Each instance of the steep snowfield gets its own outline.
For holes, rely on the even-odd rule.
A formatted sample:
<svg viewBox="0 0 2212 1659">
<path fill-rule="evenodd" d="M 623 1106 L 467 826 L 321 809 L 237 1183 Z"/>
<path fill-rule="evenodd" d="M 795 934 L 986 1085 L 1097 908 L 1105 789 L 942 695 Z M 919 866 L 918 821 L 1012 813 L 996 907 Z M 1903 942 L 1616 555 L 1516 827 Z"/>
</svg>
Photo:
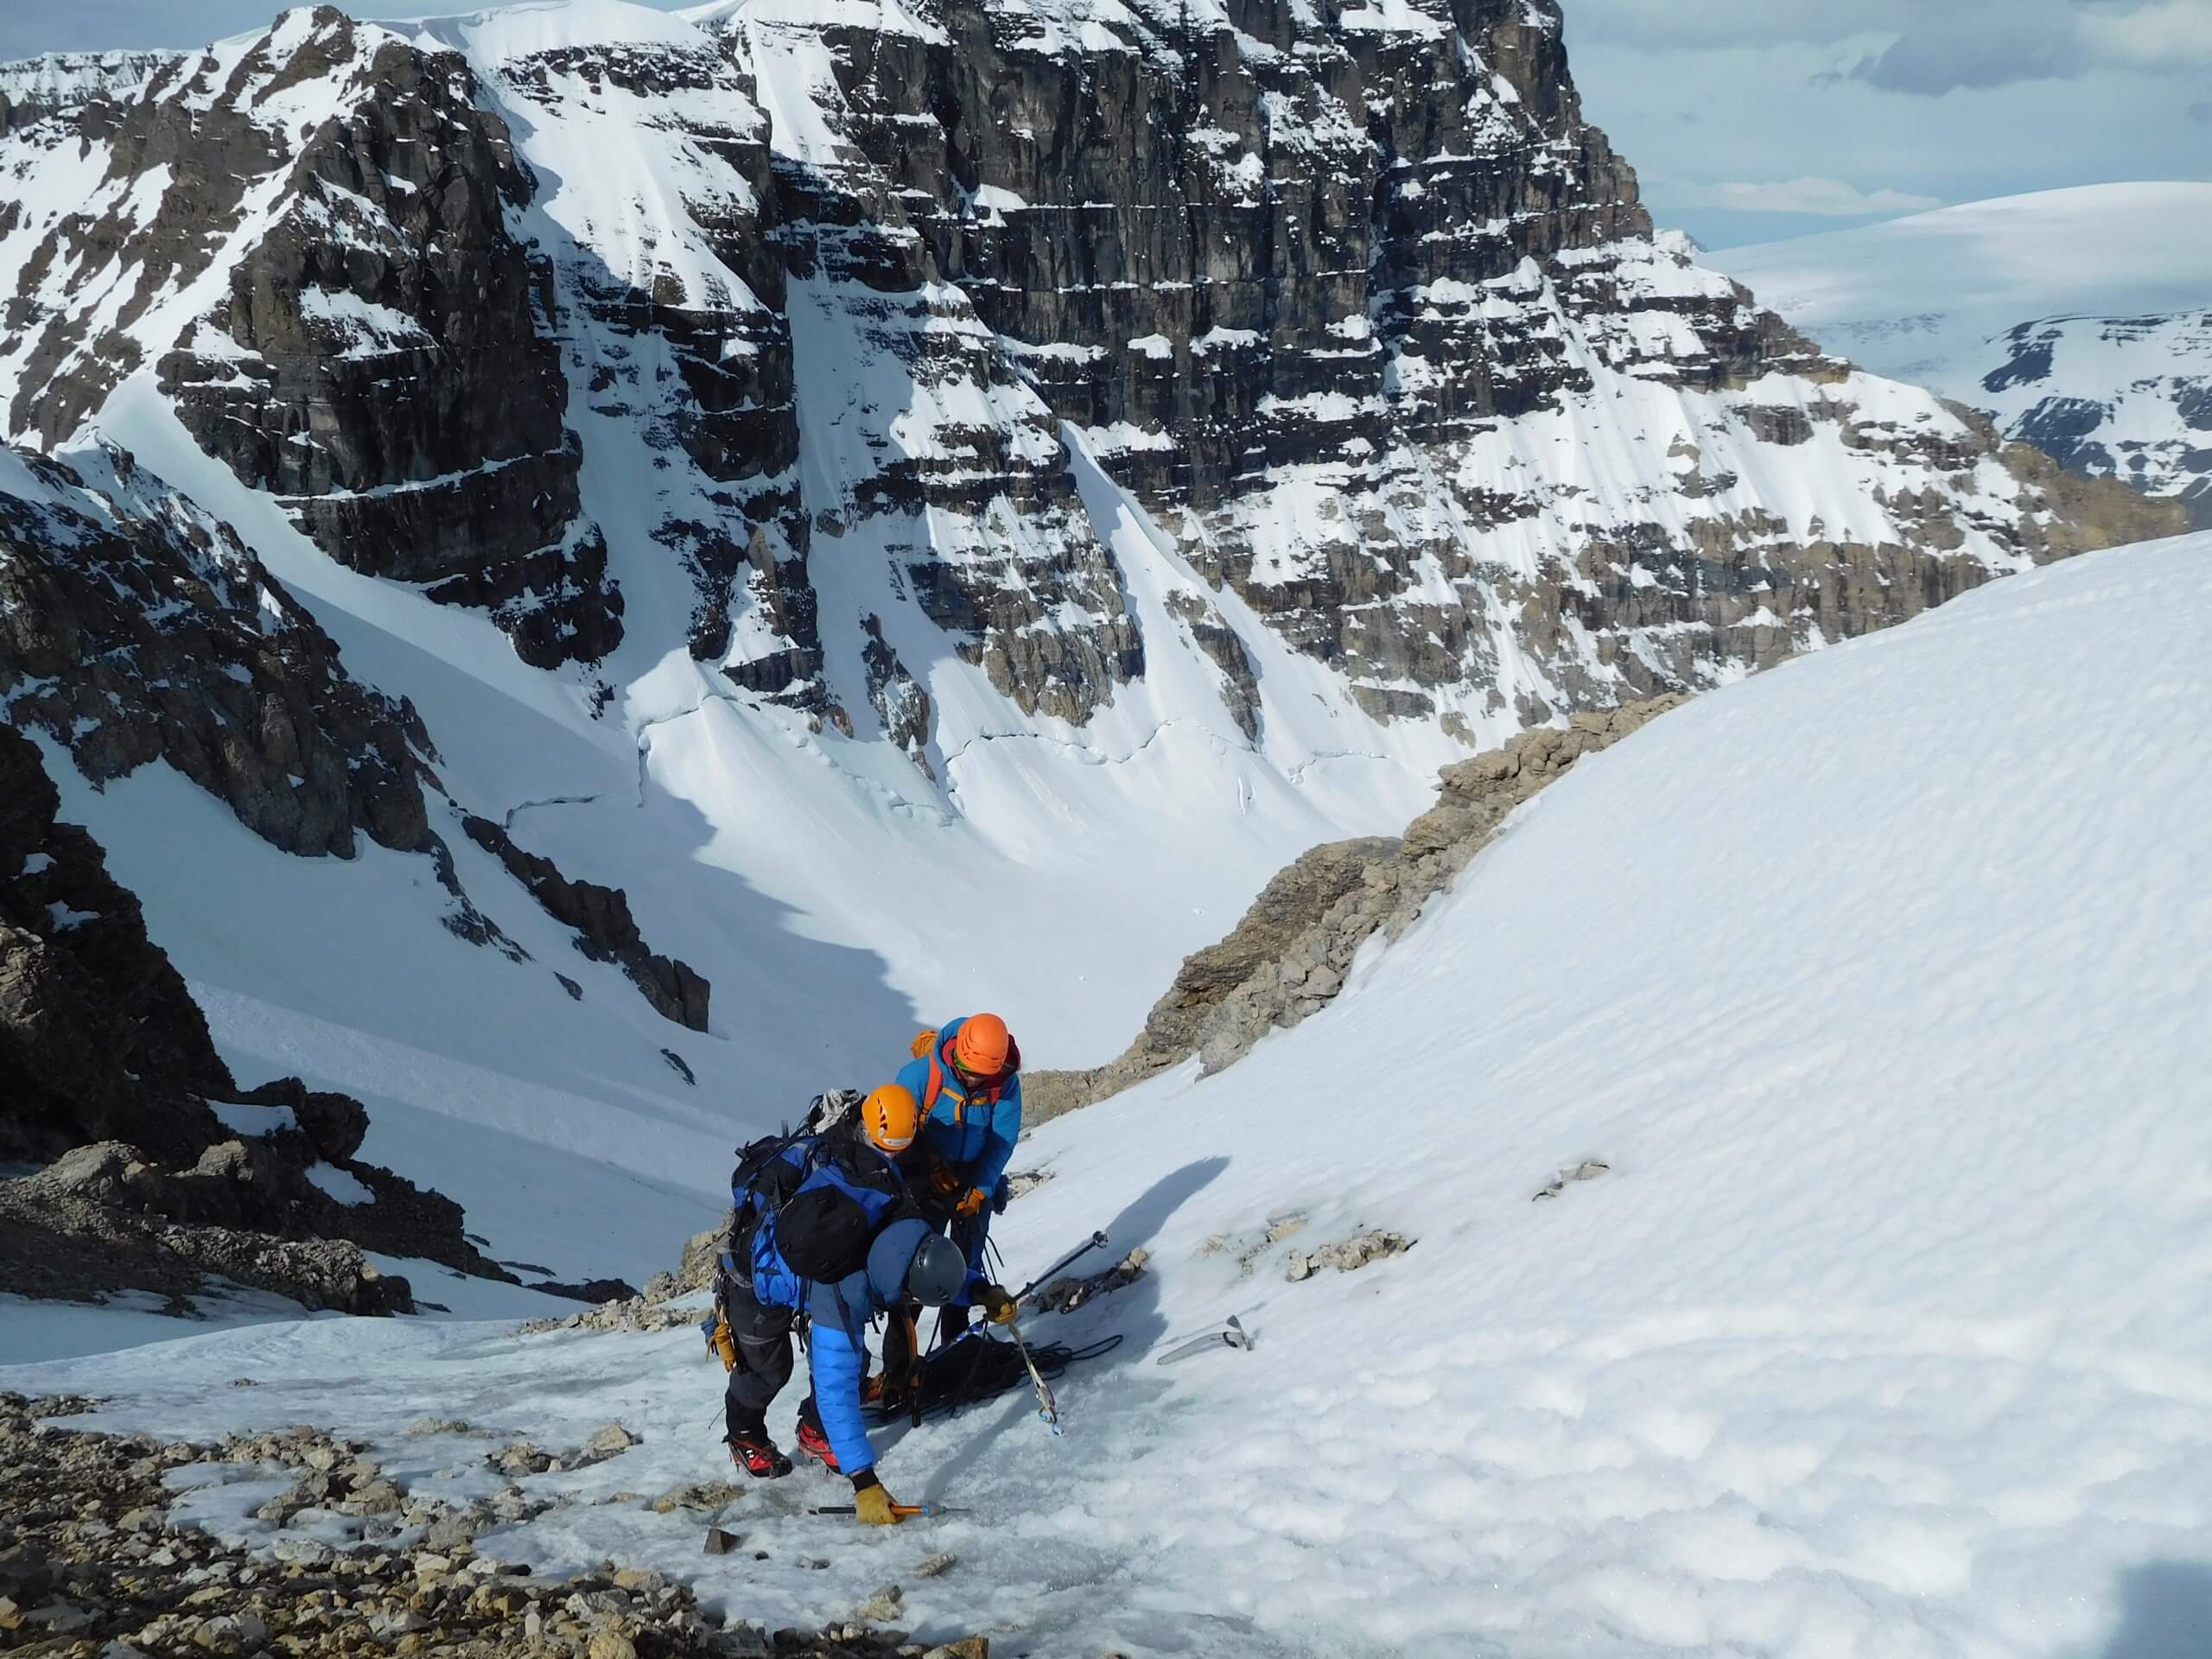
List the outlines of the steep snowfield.
<svg viewBox="0 0 2212 1659">
<path fill-rule="evenodd" d="M 2148 182 L 2081 188 L 1971 203 L 1859 229 L 1701 255 L 1820 343 L 1875 373 L 1922 385 L 1990 413 L 2009 435 L 2029 439 L 2073 464 L 2086 444 L 2103 448 L 2084 470 L 2133 479 L 2153 493 L 2204 498 L 2212 488 L 2212 183 Z"/>
<path fill-rule="evenodd" d="M 563 1278 L 655 1271 L 668 1218 L 702 1227 L 719 1211 L 729 1146 L 795 1114 L 817 1089 L 880 1080 L 903 1062 L 914 1027 L 982 1006 L 1003 1009 L 1038 1065 L 1096 1064 L 1125 1044 L 1184 955 L 1225 932 L 1273 872 L 1319 840 L 1395 830 L 1427 804 L 1448 744 L 1409 728 L 1394 755 L 1368 747 L 1373 723 L 1332 750 L 1322 666 L 1276 645 L 1263 661 L 1285 727 L 1307 734 L 1292 760 L 1255 752 L 1219 709 L 1196 652 L 1158 653 L 1151 674 L 1084 731 L 1000 720 L 949 663 L 935 693 L 960 718 L 940 792 L 902 753 L 719 690 L 678 645 L 638 683 L 635 725 L 592 719 L 584 689 L 527 667 L 486 619 L 342 569 L 193 444 L 148 378 L 137 377 L 109 404 L 108 429 L 147 467 L 224 516 L 337 641 L 353 675 L 414 702 L 435 737 L 442 781 L 465 810 L 510 819 L 518 838 L 574 877 L 622 887 L 652 946 L 696 965 L 715 985 L 714 1031 L 699 1035 L 656 1017 L 613 968 L 589 963 L 436 802 L 433 810 L 472 899 L 532 954 L 524 963 L 454 938 L 428 861 L 369 848 L 350 863 L 282 857 L 166 766 L 93 791 L 54 746 L 45 747 L 70 820 L 90 826 L 206 1009 L 218 1045 L 240 1077 L 296 1076 L 358 1096 L 372 1109 L 368 1156 L 459 1198 L 498 1258 L 539 1262 Z M 1148 613 L 1173 587 L 1197 585 L 1110 482 L 1086 469 L 1088 501 Z M 545 1210 L 546 1191 L 573 1192 L 594 1219 Z M 579 1157 L 606 1170 L 603 1186 L 563 1175 Z M 634 1208 L 631 1182 L 664 1195 L 667 1209 Z M 582 1006 L 561 991 L 554 970 L 585 984 Z M 661 1056 L 677 1052 L 698 1080 L 687 1085 Z"/>
<path fill-rule="evenodd" d="M 1054 1173 L 1002 1225 L 1013 1273 L 1034 1269 L 1095 1226 L 1153 1253 L 1149 1276 L 1073 1316 L 1032 1320 L 1034 1338 L 1128 1340 L 1062 1386 L 1066 1436 L 1048 1439 L 1018 1396 L 899 1440 L 883 1465 L 893 1491 L 976 1511 L 880 1535 L 802 1512 L 838 1492 L 813 1473 L 739 1499 L 727 1522 L 769 1560 L 702 1560 L 696 1522 L 613 1500 L 557 1509 L 489 1545 L 547 1573 L 612 1555 L 657 1562 L 769 1624 L 839 1616 L 887 1579 L 907 1584 L 906 1620 L 925 1637 L 987 1627 L 1029 1654 L 1477 1652 L 1540 1659 L 1696 1651 L 1807 1659 L 2182 1655 L 2187 1613 L 2128 1599 L 2140 1584 L 2201 1582 L 2212 1564 L 2212 536 L 2070 561 L 1980 591 L 1916 622 L 1713 692 L 1576 771 L 1540 798 L 1398 947 L 1369 958 L 1338 1004 L 1210 1081 L 1179 1073 L 1042 1128 L 1016 1160 Z M 462 1496 L 488 1484 L 479 1442 L 392 1438 L 426 1411 L 561 1446 L 619 1415 L 646 1440 L 611 1464 L 525 1484 L 601 1501 L 713 1473 L 716 1382 L 692 1335 L 518 1338 L 499 1326 L 321 1321 L 223 1333 L 93 1361 L 0 1370 L 0 1386 L 111 1395 L 98 1421 L 203 1434 L 235 1422 L 332 1421 L 383 1443 L 387 1470 Z M 1286 1283 L 1283 1256 L 1370 1226 L 1414 1236 L 1413 1251 L 1354 1274 Z M 1156 1368 L 1156 1342 L 1236 1312 L 1257 1344 Z M 244 1532 L 267 1483 L 203 1489 L 192 1510 Z M 1532 1203 L 1557 1171 L 1587 1160 L 1610 1169 Z M 2106 1646 L 2122 1619 L 2158 1636 L 2170 1646 Z M 931 1549 L 960 1557 L 944 1579 L 911 1577 Z M 1268 1222 L 1295 1211 L 1305 1226 L 1269 1245 Z"/>
</svg>

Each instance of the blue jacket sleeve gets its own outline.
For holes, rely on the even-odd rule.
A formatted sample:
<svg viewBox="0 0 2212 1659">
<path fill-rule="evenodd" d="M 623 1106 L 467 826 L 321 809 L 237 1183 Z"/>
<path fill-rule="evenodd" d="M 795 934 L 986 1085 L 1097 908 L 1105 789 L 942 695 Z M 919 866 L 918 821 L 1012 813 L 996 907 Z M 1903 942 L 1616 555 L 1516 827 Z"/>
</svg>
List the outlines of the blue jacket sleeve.
<svg viewBox="0 0 2212 1659">
<path fill-rule="evenodd" d="M 1021 1127 L 1020 1081 L 1018 1075 L 1009 1084 L 993 1109 L 985 1146 L 973 1169 L 972 1185 L 988 1191 L 995 1187 L 1010 1161 Z"/>
<path fill-rule="evenodd" d="M 866 1363 L 864 1334 L 855 1332 L 837 1304 L 836 1287 L 822 1286 L 815 1293 L 809 1353 L 813 1391 L 820 1420 L 843 1474 L 853 1477 L 874 1466 L 876 1459 L 861 1414 L 860 1390 Z"/>
</svg>

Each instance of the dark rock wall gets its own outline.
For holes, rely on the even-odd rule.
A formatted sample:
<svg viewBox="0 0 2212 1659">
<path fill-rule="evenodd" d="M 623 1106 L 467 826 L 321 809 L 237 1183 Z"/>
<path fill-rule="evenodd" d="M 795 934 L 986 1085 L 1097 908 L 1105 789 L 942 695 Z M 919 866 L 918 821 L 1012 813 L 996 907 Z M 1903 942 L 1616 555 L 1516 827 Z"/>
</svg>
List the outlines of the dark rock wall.
<svg viewBox="0 0 2212 1659">
<path fill-rule="evenodd" d="M 702 1033 L 709 1029 L 711 985 L 683 962 L 652 952 L 640 935 L 623 890 L 565 877 L 552 861 L 518 847 L 504 827 L 474 816 L 463 822 L 468 837 L 497 857 L 552 918 L 575 931 L 576 949 L 593 960 L 620 963 L 652 1006 L 665 1018 Z"/>
<path fill-rule="evenodd" d="M 12 724 L 45 729 L 96 785 L 162 758 L 226 804 L 248 828 L 289 853 L 353 857 L 358 832 L 398 850 L 426 850 L 433 842 L 423 794 L 430 743 L 413 710 L 350 679 L 327 636 L 223 524 L 139 473 L 127 454 L 112 449 L 78 455 L 102 475 L 90 480 L 59 463 L 5 452 L 0 461 L 29 468 L 36 498 L 0 490 L 0 707 Z"/>
<path fill-rule="evenodd" d="M 923 27 L 820 24 L 836 86 L 816 100 L 843 143 L 837 156 L 786 166 L 782 182 L 795 264 L 917 376 L 1002 385 L 995 354 L 1056 419 L 1072 423 L 1212 582 L 1229 584 L 1294 645 L 1340 669 L 1351 699 L 1379 719 L 1435 717 L 1443 691 L 1487 693 L 1475 706 L 1527 721 L 1713 680 L 1730 664 L 1761 667 L 1807 644 L 1886 626 L 1990 577 L 2007 560 L 2056 556 L 2077 544 L 2044 517 L 2040 484 L 1980 471 L 2000 450 L 1986 435 L 1936 438 L 1841 396 L 1745 397 L 1765 376 L 1837 388 L 1849 375 L 1734 286 L 1654 245 L 1632 171 L 1582 115 L 1549 0 L 1459 0 L 1402 9 L 1412 27 L 1376 29 L 1371 8 L 1243 0 L 1220 25 L 1163 3 L 1100 14 L 1079 48 L 1045 10 L 944 1 L 908 9 Z M 1050 518 L 1053 491 L 967 430 L 941 429 L 935 460 L 887 457 L 872 485 L 879 498 L 958 509 L 944 474 L 1017 503 L 1058 550 L 1058 592 L 1018 563 L 961 558 L 956 536 L 912 550 L 907 573 L 932 618 L 971 639 L 1021 706 L 1082 718 L 1143 661 L 1119 644 L 1127 617 L 1102 587 L 1112 566 Z M 1618 406 L 1622 384 L 1702 397 L 1719 448 L 1831 443 L 1805 470 L 1851 465 L 1837 450 L 1894 457 L 1908 488 L 1872 482 L 1890 523 L 1873 540 L 1802 530 L 1764 505 L 1721 517 L 1681 511 L 1740 484 L 1694 442 L 1636 458 L 1650 503 L 1593 508 L 1572 456 L 1523 465 L 1498 437 L 1510 423 L 1560 416 L 1569 446 L 1649 414 Z M 1256 707 L 1235 693 L 1247 648 L 1222 617 L 1182 618 L 1223 671 L 1231 714 L 1256 734 Z M 732 49 L 763 65 L 785 62 L 790 26 L 735 23 Z M 1066 598 L 1097 624 L 1036 626 Z M 1996 562 L 1961 551 L 1969 531 L 1996 542 Z M 1506 671 L 1504 657 L 1535 664 L 1536 686 Z"/>
<path fill-rule="evenodd" d="M 213 1046 L 204 1018 L 166 954 L 147 938 L 137 898 L 109 877 L 101 849 L 84 829 L 56 821 L 60 800 L 33 742 L 0 725 L 0 1161 L 48 1156 L 85 1141 L 124 1137 L 174 1156 L 192 1155 L 219 1135 L 219 1124 L 198 1096 L 229 1094 L 233 1079 Z"/>
</svg>

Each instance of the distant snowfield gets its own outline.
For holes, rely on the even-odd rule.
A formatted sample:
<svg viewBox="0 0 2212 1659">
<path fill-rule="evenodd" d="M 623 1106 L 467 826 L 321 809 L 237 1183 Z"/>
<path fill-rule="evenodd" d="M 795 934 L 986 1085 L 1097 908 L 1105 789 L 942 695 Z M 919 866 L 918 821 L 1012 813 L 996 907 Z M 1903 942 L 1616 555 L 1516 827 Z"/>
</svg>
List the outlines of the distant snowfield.
<svg viewBox="0 0 2212 1659">
<path fill-rule="evenodd" d="M 2086 187 L 1974 202 L 1847 231 L 1703 253 L 1699 259 L 1752 288 L 1762 303 L 1862 367 L 1971 402 L 1989 365 L 1978 365 L 1992 338 L 2021 322 L 2068 313 L 2118 316 L 2212 308 L 2212 183 L 2147 182 Z"/>
<path fill-rule="evenodd" d="M 2087 187 L 1971 203 L 1857 229 L 1705 254 L 1700 259 L 1751 288 L 1760 301 L 1829 350 L 1877 374 L 1920 385 L 1989 413 L 2006 434 L 2037 444 L 2074 466 L 2082 448 L 2093 445 L 2099 474 L 2115 474 L 2156 495 L 2180 495 L 2194 503 L 2200 528 L 2212 520 L 2212 183 L 2148 182 Z"/>
<path fill-rule="evenodd" d="M 802 1512 L 838 1490 L 815 1473 L 747 1492 L 725 1519 L 747 1543 L 727 1564 L 701 1557 L 697 1523 L 624 1499 L 715 1473 L 718 1378 L 692 1335 L 521 1338 L 499 1325 L 331 1320 L 255 1326 L 95 1359 L 0 1369 L 0 1387 L 111 1395 L 94 1423 L 191 1434 L 315 1421 L 377 1440 L 388 1472 L 462 1495 L 488 1483 L 479 1441 L 397 1438 L 426 1411 L 558 1447 L 620 1416 L 645 1443 L 608 1464 L 524 1484 L 585 1498 L 486 1543 L 548 1573 L 613 1555 L 680 1573 L 734 1612 L 774 1624 L 838 1618 L 886 1580 L 906 1584 L 908 1624 L 931 1640 L 978 1628 L 1026 1654 L 1487 1654 L 1529 1659 L 1709 1653 L 1792 1659 L 2179 1659 L 2212 1595 L 2212 536 L 2074 560 L 1980 590 L 1918 620 L 1713 692 L 1576 770 L 1531 805 L 1397 947 L 1367 956 L 1338 1004 L 1210 1081 L 1181 1071 L 1039 1129 L 1015 1161 L 1055 1173 L 1007 1215 L 1002 1242 L 1019 1276 L 1096 1228 L 1153 1253 L 1145 1280 L 1031 1336 L 1126 1344 L 1062 1386 L 1065 1438 L 1047 1438 L 1020 1397 L 899 1440 L 882 1465 L 895 1494 L 961 1503 L 976 1514 L 875 1535 Z M 1354 1274 L 1286 1283 L 1283 1256 L 1369 1226 L 1414 1235 L 1412 1252 Z M 1149 1350 L 1234 1311 L 1257 1344 L 1159 1369 Z M 265 1536 L 248 1484 L 197 1492 L 189 1509 L 222 1529 Z M 1532 1203 L 1559 1170 L 1587 1160 L 1608 1171 Z M 932 1549 L 960 1558 L 942 1580 L 911 1576 Z M 1303 1229 L 1269 1246 L 1268 1223 L 1295 1211 Z"/>
</svg>

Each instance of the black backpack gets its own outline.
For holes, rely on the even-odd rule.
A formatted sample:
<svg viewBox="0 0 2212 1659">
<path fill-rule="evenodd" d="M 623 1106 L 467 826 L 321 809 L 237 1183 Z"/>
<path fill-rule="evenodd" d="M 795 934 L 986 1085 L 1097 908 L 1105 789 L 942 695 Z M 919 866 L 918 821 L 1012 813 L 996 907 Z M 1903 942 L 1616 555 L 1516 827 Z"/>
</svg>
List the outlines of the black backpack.
<svg viewBox="0 0 2212 1659">
<path fill-rule="evenodd" d="M 797 1135 L 762 1137 L 737 1149 L 738 1163 L 732 1174 L 733 1213 L 726 1244 L 726 1254 L 741 1262 L 747 1258 L 753 1232 L 763 1215 L 773 1212 L 788 1200 L 804 1177 L 804 1171 L 779 1160 L 779 1155 L 804 1136 L 804 1129 Z"/>
<path fill-rule="evenodd" d="M 733 1231 L 732 1255 L 750 1268 L 756 1238 L 765 1233 L 772 1249 L 795 1276 L 815 1282 L 835 1282 L 867 1268 L 868 1250 L 882 1228 L 895 1219 L 920 1213 L 895 1166 L 872 1147 L 861 1145 L 849 1128 L 842 1125 L 817 1137 L 805 1159 L 797 1166 L 776 1156 L 793 1141 L 753 1143 L 741 1154 L 740 1176 L 753 1166 Z"/>
<path fill-rule="evenodd" d="M 736 1149 L 738 1161 L 732 1176 L 733 1213 L 725 1247 L 725 1256 L 734 1263 L 748 1263 L 751 1239 L 762 1217 L 779 1211 L 804 1180 L 808 1169 L 781 1160 L 781 1154 L 811 1135 L 817 1138 L 846 1126 L 861 1098 L 855 1090 L 836 1090 L 816 1095 L 798 1128 L 779 1135 L 762 1136 Z"/>
</svg>

